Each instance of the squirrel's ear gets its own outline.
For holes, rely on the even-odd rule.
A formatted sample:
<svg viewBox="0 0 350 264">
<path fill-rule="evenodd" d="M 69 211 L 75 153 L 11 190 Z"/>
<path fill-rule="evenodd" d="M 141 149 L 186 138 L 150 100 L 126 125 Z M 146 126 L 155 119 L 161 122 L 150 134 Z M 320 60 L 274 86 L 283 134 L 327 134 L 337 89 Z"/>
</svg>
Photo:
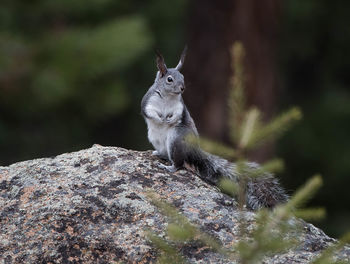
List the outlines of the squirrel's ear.
<svg viewBox="0 0 350 264">
<path fill-rule="evenodd" d="M 163 57 L 158 50 L 154 51 L 156 52 L 157 58 L 156 60 L 158 69 L 159 69 L 161 76 L 164 76 L 167 72 L 167 68 Z"/>
<path fill-rule="evenodd" d="M 187 45 L 186 45 L 181 55 L 180 60 L 177 66 L 176 65 L 176 70 L 180 71 L 184 63 L 187 51 Z"/>
</svg>

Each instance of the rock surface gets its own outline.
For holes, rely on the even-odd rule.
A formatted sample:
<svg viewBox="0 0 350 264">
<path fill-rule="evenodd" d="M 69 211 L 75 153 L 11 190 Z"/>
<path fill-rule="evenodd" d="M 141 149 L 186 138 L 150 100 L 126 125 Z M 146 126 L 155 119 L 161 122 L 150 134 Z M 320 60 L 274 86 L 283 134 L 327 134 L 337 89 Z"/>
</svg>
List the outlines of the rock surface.
<svg viewBox="0 0 350 264">
<path fill-rule="evenodd" d="M 193 222 L 209 233 L 220 239 L 225 247 L 229 247 L 239 240 L 238 233 L 238 212 L 233 200 L 220 192 L 214 187 L 203 182 L 193 173 L 183 170 L 170 174 L 156 167 L 160 160 L 151 156 L 149 152 L 139 152 L 113 147 L 104 147 L 96 145 L 89 149 L 48 158 L 20 162 L 7 167 L 0 167 L 0 263 L 155 263 L 158 253 L 146 239 L 144 230 L 147 228 L 164 234 L 166 220 L 149 201 L 146 195 L 147 190 L 153 190 L 176 207 Z M 305 224 L 304 244 L 296 250 L 264 259 L 264 263 L 307 263 L 323 249 L 335 241 L 310 224 Z M 182 251 L 190 263 L 231 263 L 217 253 L 190 244 Z M 350 248 L 345 248 L 339 255 L 342 260 L 350 261 Z M 254 224 L 254 212 L 245 212 L 248 226 Z"/>
</svg>

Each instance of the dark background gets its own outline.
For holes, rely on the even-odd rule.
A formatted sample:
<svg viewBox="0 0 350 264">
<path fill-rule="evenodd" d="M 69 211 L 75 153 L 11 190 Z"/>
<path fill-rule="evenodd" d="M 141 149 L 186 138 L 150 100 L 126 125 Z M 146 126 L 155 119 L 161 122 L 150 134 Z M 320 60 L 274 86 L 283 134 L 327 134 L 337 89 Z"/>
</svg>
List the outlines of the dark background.
<svg viewBox="0 0 350 264">
<path fill-rule="evenodd" d="M 169 66 L 175 66 L 185 44 L 189 46 L 184 72 L 187 88 L 184 97 L 201 135 L 227 142 L 227 106 L 228 83 L 231 75 L 229 49 L 235 40 L 243 41 L 247 54 L 245 64 L 247 76 L 248 103 L 261 107 L 267 119 L 291 106 L 299 105 L 305 117 L 280 140 L 252 153 L 250 158 L 260 162 L 273 157 L 282 157 L 286 163 L 286 171 L 279 176 L 283 184 L 291 193 L 315 173 L 322 173 L 325 183 L 311 204 L 326 207 L 328 214 L 327 220 L 316 223 L 332 236 L 338 236 L 349 229 L 350 217 L 350 200 L 348 192 L 350 184 L 350 91 L 350 53 L 350 2 L 337 0 L 260 0 L 179 0 L 168 2 L 161 0 L 142 1 L 138 0 L 37 0 L 33 1 L 3 0 L 0 7 L 0 165 L 4 166 L 18 161 L 54 155 L 89 147 L 95 143 L 144 150 L 150 148 L 146 135 L 146 126 L 140 114 L 140 100 L 155 78 L 154 48 L 161 50 Z"/>
</svg>

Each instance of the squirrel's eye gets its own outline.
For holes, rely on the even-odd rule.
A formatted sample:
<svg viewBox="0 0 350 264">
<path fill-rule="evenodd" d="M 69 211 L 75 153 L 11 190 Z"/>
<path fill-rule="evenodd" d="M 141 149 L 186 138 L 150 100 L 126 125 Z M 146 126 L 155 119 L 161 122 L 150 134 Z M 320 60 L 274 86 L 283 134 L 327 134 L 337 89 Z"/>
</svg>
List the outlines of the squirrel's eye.
<svg viewBox="0 0 350 264">
<path fill-rule="evenodd" d="M 169 83 L 173 82 L 173 80 L 172 76 L 168 76 L 166 80 L 167 80 L 168 84 Z"/>
</svg>

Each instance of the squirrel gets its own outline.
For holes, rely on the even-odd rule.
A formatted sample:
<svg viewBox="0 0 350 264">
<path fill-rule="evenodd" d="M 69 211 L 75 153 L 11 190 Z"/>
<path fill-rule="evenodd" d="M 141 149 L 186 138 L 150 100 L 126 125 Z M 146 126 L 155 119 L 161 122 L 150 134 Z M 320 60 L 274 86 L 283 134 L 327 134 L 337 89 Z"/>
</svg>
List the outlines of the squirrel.
<svg viewBox="0 0 350 264">
<path fill-rule="evenodd" d="M 236 165 L 220 157 L 206 152 L 200 148 L 198 144 L 189 143 L 186 137 L 191 136 L 198 138 L 198 132 L 194 122 L 183 100 L 182 95 L 185 89 L 184 77 L 180 71 L 183 66 L 187 49 L 186 46 L 181 55 L 180 60 L 175 68 L 167 68 L 163 56 L 156 50 L 156 62 L 158 71 L 154 82 L 142 99 L 141 104 L 141 113 L 145 120 L 148 128 L 148 139 L 155 149 L 152 154 L 170 162 L 170 167 L 160 163 L 159 167 L 167 170 L 170 172 L 174 172 L 188 165 L 195 168 L 200 178 L 212 185 L 217 185 L 222 176 L 228 178 L 238 183 L 240 179 L 236 169 Z M 262 208 L 272 208 L 278 204 L 288 201 L 288 196 L 275 177 L 267 172 L 263 176 L 248 179 L 246 189 L 246 206 L 248 209 L 255 210 Z M 258 169 L 259 165 L 251 162 L 247 164 L 250 168 Z"/>
</svg>

